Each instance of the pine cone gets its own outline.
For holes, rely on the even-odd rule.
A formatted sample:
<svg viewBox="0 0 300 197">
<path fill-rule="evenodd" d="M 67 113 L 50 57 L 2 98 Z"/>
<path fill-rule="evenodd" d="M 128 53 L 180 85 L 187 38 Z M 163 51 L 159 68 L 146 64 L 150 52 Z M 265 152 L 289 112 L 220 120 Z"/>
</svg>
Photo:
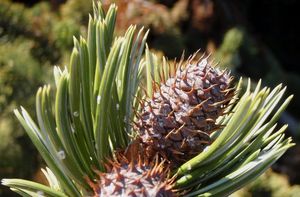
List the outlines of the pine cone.
<svg viewBox="0 0 300 197">
<path fill-rule="evenodd" d="M 118 159 L 114 161 L 110 161 L 105 165 L 107 169 L 106 173 L 101 172 L 97 172 L 99 176 L 99 180 L 95 183 L 90 180 L 88 180 L 89 185 L 93 188 L 94 192 L 94 197 L 104 197 L 108 196 L 113 197 L 120 197 L 122 196 L 135 197 L 139 196 L 144 197 L 172 197 L 176 195 L 172 190 L 172 179 L 167 178 L 168 173 L 165 167 L 162 162 L 158 162 L 158 156 L 155 162 L 148 162 L 144 160 L 140 157 L 137 159 L 129 161 L 125 156 L 119 155 L 117 157 Z"/>
<path fill-rule="evenodd" d="M 192 59 L 187 63 L 185 67 L 181 65 L 174 76 L 168 79 L 165 83 L 161 85 L 151 98 L 145 99 L 142 103 L 142 109 L 140 113 L 137 113 L 137 119 L 135 128 L 139 134 L 140 140 L 145 148 L 146 154 L 150 157 L 158 152 L 161 156 L 165 158 L 173 164 L 178 165 L 190 159 L 204 150 L 205 147 L 211 143 L 210 134 L 221 127 L 216 124 L 216 119 L 224 114 L 224 110 L 234 95 L 234 89 L 229 87 L 232 79 L 227 71 L 222 71 L 217 68 L 212 67 L 206 58 L 202 58 L 196 63 L 192 64 Z"/>
</svg>

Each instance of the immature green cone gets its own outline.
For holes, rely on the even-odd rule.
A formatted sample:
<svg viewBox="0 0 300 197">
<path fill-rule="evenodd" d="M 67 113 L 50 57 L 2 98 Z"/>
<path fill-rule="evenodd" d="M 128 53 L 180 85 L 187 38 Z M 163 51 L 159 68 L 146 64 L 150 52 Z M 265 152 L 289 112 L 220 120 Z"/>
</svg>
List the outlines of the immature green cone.
<svg viewBox="0 0 300 197">
<path fill-rule="evenodd" d="M 167 173 L 166 168 L 162 167 L 163 163 L 159 163 L 157 158 L 155 162 L 147 162 L 140 158 L 133 161 L 129 161 L 123 156 L 118 156 L 118 161 L 111 161 L 106 165 L 107 171 L 106 173 L 98 172 L 99 180 L 95 182 L 88 180 L 89 184 L 93 188 L 94 192 L 94 197 L 121 197 L 125 196 L 130 197 L 135 197 L 139 196 L 144 197 L 171 197 L 176 195 L 172 190 L 172 185 L 171 181 L 167 177 Z"/>
<path fill-rule="evenodd" d="M 229 87 L 232 79 L 227 71 L 222 71 L 217 68 L 212 67 L 206 58 L 201 58 L 197 63 L 193 64 L 191 58 L 188 64 L 179 68 L 174 76 L 170 78 L 158 88 L 151 98 L 145 99 L 142 103 L 142 111 L 137 114 L 136 128 L 139 133 L 140 139 L 146 150 L 146 154 L 150 157 L 157 152 L 173 164 L 180 164 L 190 159 L 201 152 L 207 145 L 211 143 L 210 134 L 221 127 L 216 124 L 216 119 L 223 114 L 226 107 L 234 94 L 234 89 Z"/>
</svg>

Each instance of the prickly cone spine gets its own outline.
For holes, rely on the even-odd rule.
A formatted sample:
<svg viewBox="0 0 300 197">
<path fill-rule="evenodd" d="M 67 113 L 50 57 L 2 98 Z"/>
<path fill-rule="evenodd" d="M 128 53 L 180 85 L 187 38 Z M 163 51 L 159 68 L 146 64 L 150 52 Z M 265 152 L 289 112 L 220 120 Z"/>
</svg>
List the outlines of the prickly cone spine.
<svg viewBox="0 0 300 197">
<path fill-rule="evenodd" d="M 135 122 L 135 128 L 138 132 L 141 143 L 145 150 L 146 155 L 150 158 L 157 153 L 170 162 L 173 166 L 177 166 L 192 158 L 204 150 L 204 148 L 212 142 L 210 134 L 222 126 L 215 123 L 217 118 L 224 114 L 224 111 L 234 95 L 234 88 L 230 88 L 232 78 L 226 70 L 220 70 L 214 67 L 208 61 L 208 57 L 199 59 L 196 63 L 191 63 L 195 60 L 195 55 L 188 60 L 188 63 L 179 65 L 177 70 L 174 76 L 168 79 L 158 87 L 154 87 L 155 92 L 152 97 L 144 99 L 141 103 L 141 111 L 137 113 L 137 119 Z"/>
</svg>

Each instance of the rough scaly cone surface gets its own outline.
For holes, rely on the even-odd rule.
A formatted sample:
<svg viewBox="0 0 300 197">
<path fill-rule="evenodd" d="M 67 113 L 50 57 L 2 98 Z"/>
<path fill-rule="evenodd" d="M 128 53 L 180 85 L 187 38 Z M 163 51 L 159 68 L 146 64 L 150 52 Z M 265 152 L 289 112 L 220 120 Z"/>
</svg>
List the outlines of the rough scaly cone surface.
<svg viewBox="0 0 300 197">
<path fill-rule="evenodd" d="M 197 63 L 192 63 L 193 56 L 186 65 L 179 65 L 179 68 L 174 76 L 170 78 L 157 89 L 151 98 L 145 99 L 142 103 L 142 109 L 140 113 L 137 113 L 136 129 L 139 133 L 140 140 L 145 148 L 146 153 L 150 158 L 158 152 L 163 157 L 169 161 L 175 166 L 183 163 L 203 151 L 204 148 L 211 143 L 210 134 L 221 127 L 216 124 L 216 119 L 223 114 L 234 94 L 234 88 L 230 88 L 230 82 L 233 80 L 229 73 L 215 68 L 208 62 L 208 58 L 201 58 Z"/>
<path fill-rule="evenodd" d="M 145 162 L 141 157 L 135 161 L 129 161 L 123 156 L 118 155 L 118 161 L 109 161 L 109 164 L 106 164 L 107 171 L 106 173 L 98 172 L 99 178 L 96 183 L 89 180 L 88 181 L 90 185 L 94 191 L 94 197 L 104 197 L 108 196 L 113 197 L 120 197 L 122 196 L 135 197 L 139 196 L 144 197 L 172 197 L 176 195 L 172 190 L 172 179 L 168 179 L 167 175 L 168 173 L 163 163 L 159 163 L 157 158 L 155 162 Z"/>
</svg>

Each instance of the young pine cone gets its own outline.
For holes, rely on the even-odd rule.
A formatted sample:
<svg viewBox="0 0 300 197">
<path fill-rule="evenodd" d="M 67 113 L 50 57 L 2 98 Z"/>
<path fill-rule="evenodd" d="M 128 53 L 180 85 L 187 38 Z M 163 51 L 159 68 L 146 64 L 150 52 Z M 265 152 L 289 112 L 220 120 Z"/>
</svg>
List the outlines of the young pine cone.
<svg viewBox="0 0 300 197">
<path fill-rule="evenodd" d="M 140 140 L 145 150 L 148 158 L 158 153 L 172 164 L 179 165 L 190 159 L 203 151 L 205 147 L 211 143 L 210 134 L 221 127 L 216 124 L 217 117 L 224 115 L 224 111 L 234 94 L 234 89 L 229 87 L 232 79 L 227 71 L 222 71 L 217 68 L 212 67 L 205 57 L 193 65 L 191 59 L 184 68 L 180 66 L 175 75 L 162 84 L 153 95 L 152 98 L 146 98 L 142 103 L 142 108 L 141 112 L 137 112 L 136 130 L 138 131 Z"/>
<path fill-rule="evenodd" d="M 172 197 L 176 196 L 172 189 L 172 179 L 168 179 L 168 168 L 165 166 L 163 166 L 164 162 L 159 162 L 158 158 L 154 161 L 149 162 L 135 155 L 135 159 L 130 161 L 124 156 L 118 155 L 118 159 L 113 161 L 109 161 L 105 166 L 106 166 L 107 173 L 98 172 L 99 180 L 93 182 L 87 178 L 89 185 L 93 188 L 94 192 L 94 197 L 121 197 L 125 196 L 132 197 Z"/>
</svg>

